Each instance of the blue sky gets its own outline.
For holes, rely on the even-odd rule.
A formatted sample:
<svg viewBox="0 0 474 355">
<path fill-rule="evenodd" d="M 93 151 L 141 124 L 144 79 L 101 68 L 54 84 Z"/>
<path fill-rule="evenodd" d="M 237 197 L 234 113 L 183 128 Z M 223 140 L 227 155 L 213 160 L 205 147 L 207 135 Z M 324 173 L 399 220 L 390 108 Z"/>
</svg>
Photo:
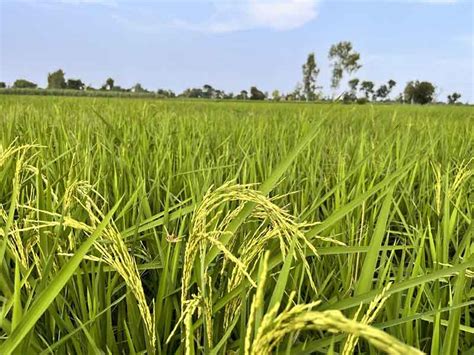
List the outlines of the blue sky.
<svg viewBox="0 0 474 355">
<path fill-rule="evenodd" d="M 361 54 L 363 67 L 354 76 L 364 80 L 372 80 L 378 85 L 392 78 L 397 82 L 396 93 L 410 80 L 430 80 L 438 87 L 439 99 L 445 100 L 447 94 L 457 91 L 462 93 L 462 101 L 474 102 L 474 9 L 472 0 L 401 0 L 397 1 L 321 0 L 134 1 L 108 0 L 0 0 L 0 80 L 11 84 L 17 78 L 27 78 L 45 87 L 47 73 L 62 67 L 68 78 L 81 78 L 85 83 L 100 87 L 110 75 L 121 87 L 129 87 L 139 82 L 148 89 L 169 88 L 177 91 L 206 84 L 235 93 L 254 85 L 265 91 L 292 91 L 301 77 L 301 66 L 309 52 L 315 52 L 321 71 L 318 81 L 326 93 L 330 93 L 330 68 L 327 56 L 330 44 L 348 39 Z"/>
</svg>

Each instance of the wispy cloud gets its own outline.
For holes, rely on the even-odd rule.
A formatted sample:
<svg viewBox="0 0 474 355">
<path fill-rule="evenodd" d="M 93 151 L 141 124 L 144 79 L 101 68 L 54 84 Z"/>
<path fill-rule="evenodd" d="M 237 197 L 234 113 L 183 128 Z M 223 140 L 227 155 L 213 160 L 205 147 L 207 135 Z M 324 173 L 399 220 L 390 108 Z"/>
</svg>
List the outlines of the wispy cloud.
<svg viewBox="0 0 474 355">
<path fill-rule="evenodd" d="M 246 0 L 237 2 L 214 2 L 216 10 L 209 21 L 200 24 L 199 28 L 212 32 L 228 32 L 253 29 L 258 28 L 264 28 L 283 31 L 299 28 L 317 17 L 317 8 L 319 1 L 315 0 Z"/>
<path fill-rule="evenodd" d="M 211 0 L 206 3 L 211 5 L 211 11 L 207 19 L 195 20 L 176 18 L 163 22 L 158 23 L 154 21 L 150 23 L 146 23 L 143 18 L 138 21 L 129 16 L 119 15 L 114 16 L 117 21 L 138 31 L 153 32 L 159 32 L 164 29 L 172 28 L 197 32 L 212 33 L 225 33 L 257 29 L 267 29 L 279 31 L 284 31 L 298 28 L 308 23 L 317 17 L 319 0 L 229 0 L 225 1 L 219 0 Z M 199 0 L 194 2 L 194 5 L 204 2 Z"/>
</svg>

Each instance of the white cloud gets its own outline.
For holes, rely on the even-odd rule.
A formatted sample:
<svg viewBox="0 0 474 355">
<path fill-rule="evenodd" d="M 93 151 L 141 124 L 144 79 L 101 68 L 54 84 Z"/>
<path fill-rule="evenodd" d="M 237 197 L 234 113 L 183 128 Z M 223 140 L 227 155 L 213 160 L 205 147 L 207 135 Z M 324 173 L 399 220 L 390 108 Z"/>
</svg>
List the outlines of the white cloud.
<svg viewBox="0 0 474 355">
<path fill-rule="evenodd" d="M 207 32 L 222 33 L 254 29 L 258 28 L 278 30 L 281 31 L 294 29 L 302 26 L 316 18 L 319 0 L 256 0 L 226 1 L 218 1 L 214 0 L 212 3 L 214 7 L 214 12 L 208 20 L 200 23 L 194 23 L 178 20 L 172 22 L 175 27 L 191 30 Z"/>
<path fill-rule="evenodd" d="M 294 29 L 302 26 L 316 18 L 318 14 L 318 5 L 321 0 L 219 0 L 212 0 L 206 4 L 211 4 L 211 13 L 208 19 L 191 21 L 179 18 L 170 20 L 166 22 L 148 22 L 142 18 L 138 21 L 134 18 L 115 15 L 116 20 L 123 24 L 135 29 L 150 33 L 154 32 L 157 33 L 167 28 L 171 28 L 198 32 L 213 33 L 224 33 L 249 30 L 254 29 L 269 29 L 279 31 L 284 31 Z M 195 0 L 194 4 L 204 3 L 202 0 Z"/>
</svg>

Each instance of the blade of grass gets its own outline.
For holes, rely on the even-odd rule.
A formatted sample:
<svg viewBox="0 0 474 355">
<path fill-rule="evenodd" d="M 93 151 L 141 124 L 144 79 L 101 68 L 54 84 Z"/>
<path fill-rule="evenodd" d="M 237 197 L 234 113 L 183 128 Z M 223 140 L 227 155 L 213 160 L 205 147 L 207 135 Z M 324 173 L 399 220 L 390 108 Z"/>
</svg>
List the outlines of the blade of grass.
<svg viewBox="0 0 474 355">
<path fill-rule="evenodd" d="M 110 221 L 113 215 L 119 206 L 121 201 L 119 201 L 110 211 L 92 234 L 77 250 L 71 258 L 62 268 L 47 288 L 39 295 L 35 302 L 31 307 L 24 315 L 22 320 L 4 343 L 0 347 L 0 353 L 7 355 L 11 354 L 21 342 L 23 338 L 27 336 L 29 332 L 35 325 L 38 320 L 53 301 L 72 276 L 84 257 Z"/>
</svg>

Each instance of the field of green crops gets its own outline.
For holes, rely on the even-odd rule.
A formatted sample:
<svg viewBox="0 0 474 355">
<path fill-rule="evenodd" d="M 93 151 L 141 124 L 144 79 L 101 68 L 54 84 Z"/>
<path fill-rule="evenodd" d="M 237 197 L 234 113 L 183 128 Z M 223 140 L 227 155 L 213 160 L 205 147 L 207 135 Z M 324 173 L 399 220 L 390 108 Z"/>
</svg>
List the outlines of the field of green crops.
<svg viewBox="0 0 474 355">
<path fill-rule="evenodd" d="M 473 107 L 372 105 L 350 105 L 32 97 L 3 96 L 0 101 L 0 354 L 173 354 L 211 354 L 406 353 L 457 354 L 474 352 L 474 112 Z"/>
</svg>

